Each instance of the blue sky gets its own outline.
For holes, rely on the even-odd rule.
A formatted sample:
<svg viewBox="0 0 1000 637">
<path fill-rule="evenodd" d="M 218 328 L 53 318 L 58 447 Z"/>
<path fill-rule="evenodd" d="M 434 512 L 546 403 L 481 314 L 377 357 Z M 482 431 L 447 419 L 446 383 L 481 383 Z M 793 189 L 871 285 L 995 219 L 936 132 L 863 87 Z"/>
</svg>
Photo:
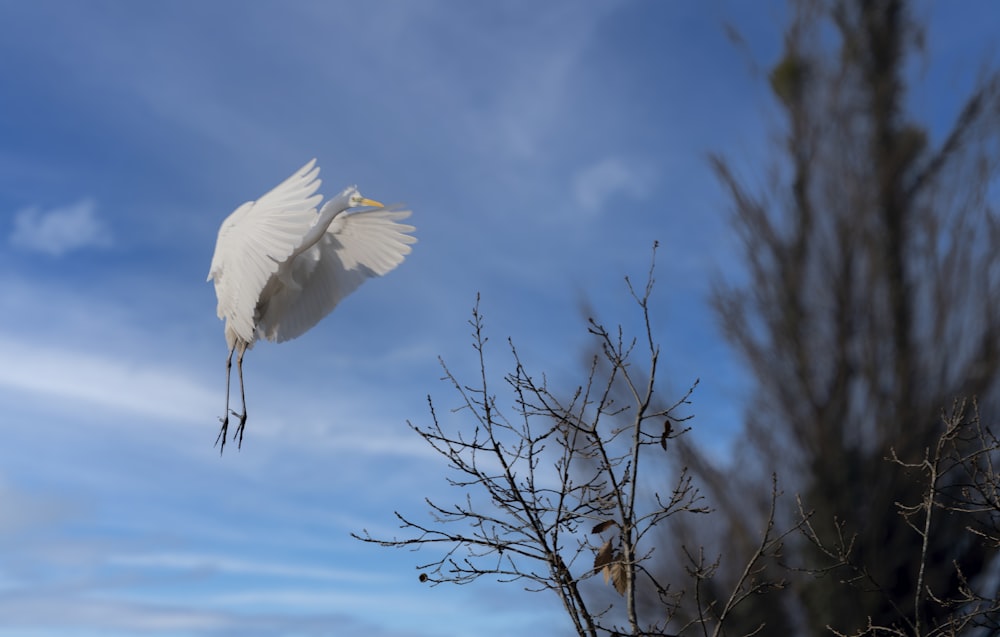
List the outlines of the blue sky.
<svg viewBox="0 0 1000 637">
<path fill-rule="evenodd" d="M 661 241 L 655 328 L 664 346 L 665 388 L 679 391 L 697 376 L 695 435 L 724 457 L 748 387 L 737 360 L 719 337 L 705 300 L 713 276 L 740 276 L 725 201 L 704 160 L 709 152 L 723 152 L 747 172 L 760 167 L 776 118 L 747 57 L 724 38 L 723 19 L 743 29 L 755 60 L 767 66 L 777 55 L 785 12 L 782 3 L 373 1 L 369 2 L 71 2 L 0 2 L 0 635 L 346 635 L 440 637 L 568 630 L 555 599 L 507 585 L 427 588 L 413 567 L 434 555 L 382 549 L 351 540 L 350 532 L 394 533 L 393 509 L 421 516 L 423 497 L 460 498 L 445 485 L 446 466 L 405 425 L 427 421 L 426 394 L 449 407 L 455 398 L 440 380 L 439 354 L 461 378 L 475 371 L 466 320 L 479 292 L 498 369 L 507 362 L 502 341 L 512 336 L 526 356 L 560 379 L 576 373 L 586 335 L 579 308 L 586 298 L 607 321 L 632 320 L 622 277 L 644 275 L 652 241 Z M 237 205 L 261 195 L 316 156 L 327 196 L 355 183 L 367 197 L 410 205 L 420 242 L 398 271 L 364 286 L 307 335 L 279 346 L 260 343 L 246 357 L 249 419 L 243 450 L 220 457 L 213 444 L 223 405 L 225 345 L 212 285 L 205 282 L 218 225 Z M 973 77 L 999 17 L 991 2 L 920 6 L 930 20 L 930 58 L 912 107 L 937 123 L 955 112 L 950 97 Z"/>
</svg>

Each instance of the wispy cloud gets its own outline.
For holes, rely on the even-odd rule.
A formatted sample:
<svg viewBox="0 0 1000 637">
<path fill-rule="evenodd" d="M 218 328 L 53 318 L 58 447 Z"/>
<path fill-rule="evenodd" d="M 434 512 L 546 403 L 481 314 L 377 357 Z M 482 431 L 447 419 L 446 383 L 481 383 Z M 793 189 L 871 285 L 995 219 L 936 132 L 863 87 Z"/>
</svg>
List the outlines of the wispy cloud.
<svg viewBox="0 0 1000 637">
<path fill-rule="evenodd" d="M 76 250 L 86 248 L 103 248 L 111 246 L 112 240 L 110 231 L 104 222 L 96 215 L 96 203 L 90 199 L 83 199 L 73 204 L 45 210 L 34 207 L 25 208 L 17 212 L 14 219 L 14 228 L 9 238 L 11 245 L 57 257 Z"/>
<path fill-rule="evenodd" d="M 654 174 L 651 167 L 640 162 L 619 157 L 609 157 L 581 169 L 573 178 L 572 191 L 576 202 L 583 210 L 592 214 L 600 212 L 611 200 L 620 195 L 636 200 L 643 200 L 651 190 Z"/>
<path fill-rule="evenodd" d="M 169 570 L 189 570 L 212 571 L 230 574 L 266 576 L 271 577 L 360 582 L 375 582 L 387 580 L 388 575 L 358 570 L 336 569 L 327 567 L 242 559 L 221 556 L 214 554 L 166 553 L 127 555 L 112 556 L 111 561 L 116 564 L 131 567 L 151 567 Z"/>
<path fill-rule="evenodd" d="M 474 100 L 465 105 L 469 114 L 467 138 L 475 140 L 488 151 L 516 161 L 535 160 L 552 155 L 553 136 L 566 132 L 568 118 L 575 112 L 570 101 L 574 84 L 581 82 L 580 65 L 588 46 L 599 31 L 602 22 L 615 5 L 609 3 L 598 8 L 589 5 L 585 10 L 577 5 L 549 5 L 532 8 L 536 15 L 532 21 L 498 21 L 515 26 L 497 29 L 485 43 L 469 48 L 479 51 L 492 70 L 483 76 L 490 78 L 482 88 L 491 97 L 482 104 Z M 477 31 L 466 36 L 481 39 L 483 32 Z M 509 42 L 519 42 L 520 46 L 510 47 Z"/>
<path fill-rule="evenodd" d="M 72 400 L 141 414 L 163 420 L 200 423 L 200 414 L 208 413 L 222 400 L 218 390 L 204 388 L 181 372 L 102 357 L 88 352 L 51 348 L 25 342 L 0 334 L 0 355 L 7 363 L 0 372 L 0 386 L 50 397 L 57 401 Z"/>
<path fill-rule="evenodd" d="M 25 594 L 9 600 L 0 600 L 0 612 L 4 615 L 6 626 L 30 628 L 36 635 L 39 628 L 59 628 L 62 632 L 68 629 L 79 631 L 89 628 L 101 630 L 101 634 L 120 634 L 122 630 L 132 634 L 159 631 L 184 631 L 188 635 L 198 630 L 198 634 L 225 628 L 227 623 L 225 615 L 217 612 L 151 605 L 139 605 L 126 602 L 68 598 L 64 595 L 50 596 L 43 593 Z"/>
<path fill-rule="evenodd" d="M 191 368 L 172 366 L 73 347 L 49 345 L 0 330 L 0 357 L 6 364 L 0 370 L 0 389 L 40 397 L 52 410 L 72 412 L 82 404 L 113 414 L 107 421 L 129 426 L 125 416 L 132 415 L 178 425 L 213 426 L 224 405 L 222 364 L 210 384 L 206 384 L 202 373 Z M 352 449 L 358 456 L 405 457 L 420 459 L 437 458 L 437 453 L 404 427 L 399 427 L 399 418 L 371 410 L 373 396 L 362 391 L 352 395 L 342 394 L 337 399 L 336 419 L 330 417 L 329 396 L 319 399 L 293 386 L 274 381 L 294 366 L 294 360 L 270 370 L 255 365 L 253 378 L 259 390 L 248 395 L 249 409 L 252 413 L 253 435 L 277 444 L 297 447 L 304 444 L 315 450 Z M 371 436 L 372 429 L 382 432 L 379 436 Z M 236 393 L 233 406 L 237 408 L 239 397 Z"/>
</svg>

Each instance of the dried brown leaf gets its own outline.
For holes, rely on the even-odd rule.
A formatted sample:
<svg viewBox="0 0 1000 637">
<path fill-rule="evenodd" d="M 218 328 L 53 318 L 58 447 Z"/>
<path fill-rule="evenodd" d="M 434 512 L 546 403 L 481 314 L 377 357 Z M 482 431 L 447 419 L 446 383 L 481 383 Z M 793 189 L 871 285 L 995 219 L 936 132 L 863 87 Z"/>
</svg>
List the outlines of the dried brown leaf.
<svg viewBox="0 0 1000 637">
<path fill-rule="evenodd" d="M 607 583 L 608 577 L 608 571 L 610 571 L 610 578 L 615 589 L 619 594 L 624 595 L 627 587 L 627 580 L 625 567 L 621 559 L 621 554 L 614 556 L 617 558 L 612 563 L 605 567 L 605 580 Z"/>
<path fill-rule="evenodd" d="M 613 526 L 617 526 L 617 521 L 613 519 L 609 519 L 599 523 L 593 527 L 591 533 L 596 534 L 602 533 L 604 531 Z"/>
<path fill-rule="evenodd" d="M 607 540 L 601 547 L 596 554 L 594 562 L 594 568 L 596 569 L 604 567 L 612 561 L 614 555 L 611 540 Z"/>
<path fill-rule="evenodd" d="M 619 594 L 624 594 L 627 585 L 625 568 L 623 562 L 623 557 L 621 552 L 615 552 L 612 547 L 612 540 L 607 540 L 598 551 L 595 557 L 594 564 L 594 569 L 601 569 L 605 584 L 611 583 Z"/>
</svg>

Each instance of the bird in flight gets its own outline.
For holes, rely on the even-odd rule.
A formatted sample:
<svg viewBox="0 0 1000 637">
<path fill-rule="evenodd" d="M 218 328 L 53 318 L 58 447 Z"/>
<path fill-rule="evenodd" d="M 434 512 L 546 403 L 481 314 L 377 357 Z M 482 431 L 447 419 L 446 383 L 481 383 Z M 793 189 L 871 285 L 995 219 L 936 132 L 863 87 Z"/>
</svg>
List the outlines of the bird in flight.
<svg viewBox="0 0 1000 637">
<path fill-rule="evenodd" d="M 221 440 L 220 454 L 225 448 L 230 414 L 240 419 L 233 438 L 240 448 L 247 416 L 242 366 L 244 354 L 260 337 L 279 343 L 302 335 L 333 310 L 339 302 L 369 278 L 386 274 L 404 260 L 416 238 L 408 234 L 416 228 L 399 222 L 412 212 L 363 197 L 355 186 L 349 187 L 317 209 L 323 197 L 316 193 L 321 184 L 315 158 L 258 200 L 242 204 L 221 223 L 207 280 L 214 282 L 218 302 L 217 315 L 225 321 L 225 336 L 228 348 L 225 412 L 216 444 Z M 230 382 L 233 354 L 236 354 L 242 406 L 242 414 L 230 409 Z"/>
</svg>

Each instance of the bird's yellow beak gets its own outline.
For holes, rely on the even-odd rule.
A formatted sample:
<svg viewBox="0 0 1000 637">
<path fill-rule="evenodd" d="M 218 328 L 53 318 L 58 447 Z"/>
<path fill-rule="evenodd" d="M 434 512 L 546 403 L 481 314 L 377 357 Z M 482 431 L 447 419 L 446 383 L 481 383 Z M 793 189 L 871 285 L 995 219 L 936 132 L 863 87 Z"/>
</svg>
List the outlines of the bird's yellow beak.
<svg viewBox="0 0 1000 637">
<path fill-rule="evenodd" d="M 365 206 L 380 207 L 384 207 L 384 204 L 378 201 L 371 199 L 365 198 L 361 198 L 361 204 Z"/>
</svg>

